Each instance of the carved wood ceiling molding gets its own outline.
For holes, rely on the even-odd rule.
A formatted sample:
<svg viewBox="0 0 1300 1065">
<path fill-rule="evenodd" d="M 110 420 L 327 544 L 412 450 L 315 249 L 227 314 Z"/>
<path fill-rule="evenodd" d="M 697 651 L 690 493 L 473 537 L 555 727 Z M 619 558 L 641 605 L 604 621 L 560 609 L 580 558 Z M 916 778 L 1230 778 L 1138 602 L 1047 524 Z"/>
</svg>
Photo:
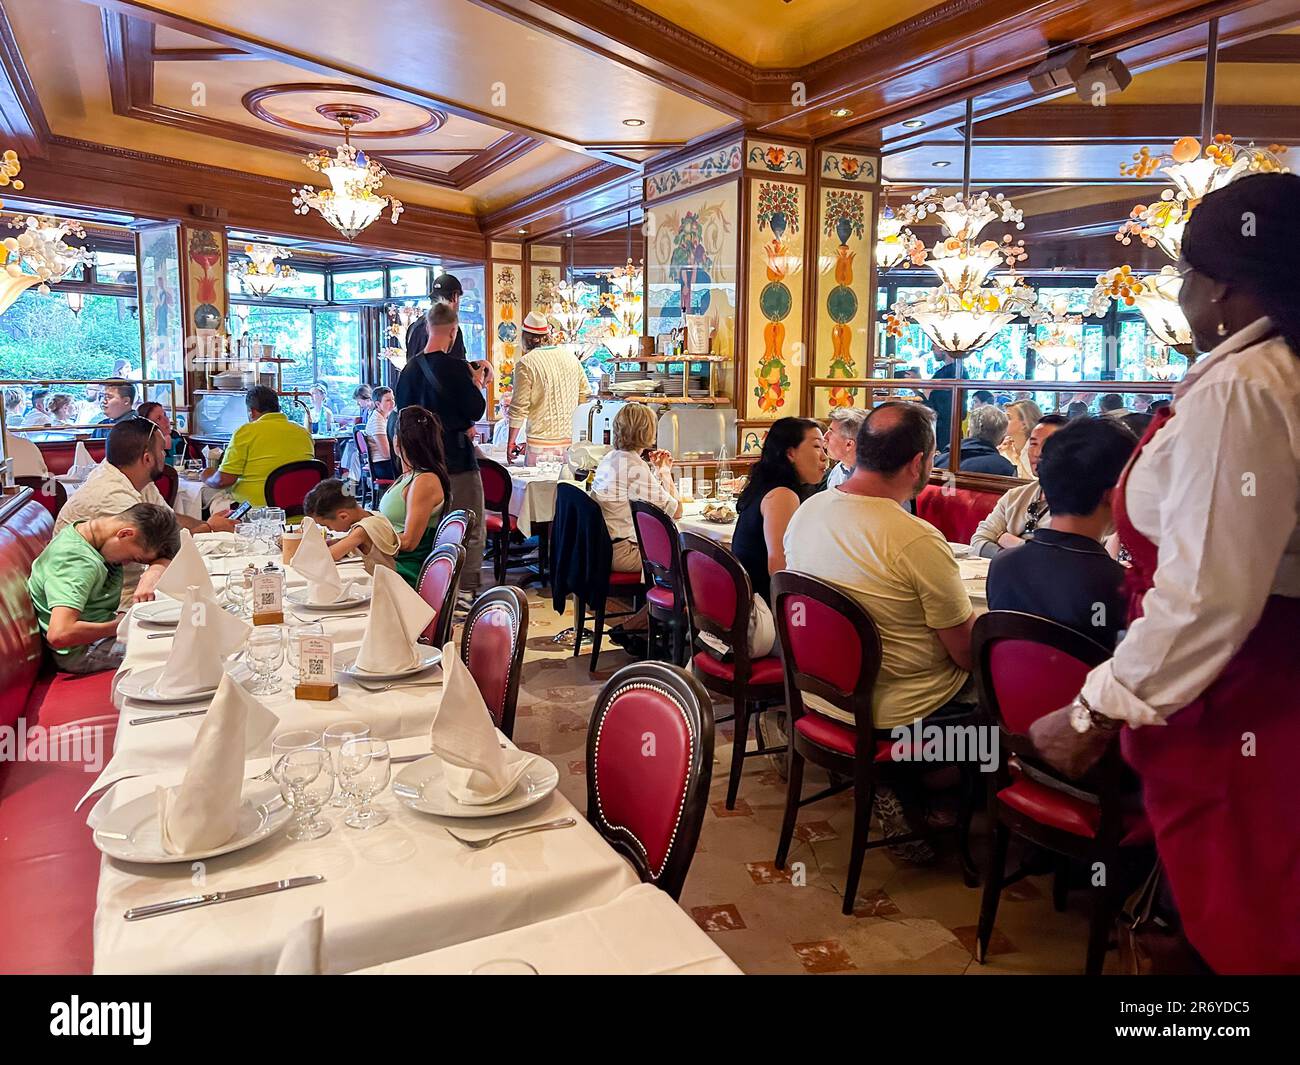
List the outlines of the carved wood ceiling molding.
<svg viewBox="0 0 1300 1065">
<path fill-rule="evenodd" d="M 301 156 L 317 151 L 322 144 L 275 131 L 207 117 L 154 102 L 153 66 L 158 57 L 154 44 L 156 25 L 115 11 L 102 11 L 106 57 L 114 112 L 124 117 L 161 124 L 238 143 L 246 143 Z M 444 153 L 471 157 L 445 171 L 390 157 L 382 148 L 364 143 L 367 153 L 395 176 L 462 191 L 539 146 L 541 142 L 524 134 L 507 133 L 486 147 Z M 213 50 L 214 58 L 192 49 L 188 58 L 218 62 L 237 61 L 228 49 Z M 320 87 L 393 99 L 382 92 L 363 86 L 330 86 L 321 83 Z M 418 105 L 438 118 L 434 127 L 441 124 L 444 111 L 424 104 Z M 266 86 L 251 95 L 276 87 Z M 402 151 L 402 155 L 424 153 Z M 362 130 L 361 140 L 369 140 Z M 254 117 L 267 121 L 254 111 Z"/>
</svg>

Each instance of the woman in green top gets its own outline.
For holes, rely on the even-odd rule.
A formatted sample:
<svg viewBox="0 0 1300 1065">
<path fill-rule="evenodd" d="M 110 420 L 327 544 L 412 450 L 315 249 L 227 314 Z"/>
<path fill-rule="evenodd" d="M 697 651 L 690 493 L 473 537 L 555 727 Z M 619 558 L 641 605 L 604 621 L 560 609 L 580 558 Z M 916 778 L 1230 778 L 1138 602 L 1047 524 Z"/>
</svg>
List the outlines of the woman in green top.
<svg viewBox="0 0 1300 1065">
<path fill-rule="evenodd" d="M 396 570 L 413 588 L 417 585 L 420 568 L 433 547 L 437 528 L 446 507 L 450 489 L 443 453 L 441 424 L 438 416 L 423 407 L 409 406 L 399 411 L 394 447 L 405 471 L 386 492 L 380 501 L 379 510 L 391 523 L 398 534 L 399 548 L 394 560 Z"/>
</svg>

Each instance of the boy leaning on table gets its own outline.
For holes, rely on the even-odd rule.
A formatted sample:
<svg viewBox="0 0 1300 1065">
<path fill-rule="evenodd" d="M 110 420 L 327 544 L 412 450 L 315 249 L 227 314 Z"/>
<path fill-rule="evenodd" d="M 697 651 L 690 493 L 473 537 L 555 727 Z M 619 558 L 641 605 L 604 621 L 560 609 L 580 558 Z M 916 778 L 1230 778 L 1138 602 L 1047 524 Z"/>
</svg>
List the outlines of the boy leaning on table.
<svg viewBox="0 0 1300 1065">
<path fill-rule="evenodd" d="M 355 550 L 361 555 L 366 572 L 373 573 L 376 565 L 395 570 L 395 557 L 400 547 L 399 535 L 387 517 L 361 507 L 340 479 L 326 479 L 310 490 L 304 500 L 304 514 L 331 531 L 347 535 L 329 545 L 330 554 L 337 563 Z"/>
<path fill-rule="evenodd" d="M 117 641 L 118 609 L 123 580 L 122 565 L 133 562 L 148 565 L 158 560 L 170 560 L 180 547 L 179 526 L 173 512 L 166 506 L 142 502 L 118 514 L 77 522 L 57 533 L 33 564 L 28 587 L 42 635 L 57 670 L 81 675 L 118 668 L 126 648 Z"/>
</svg>

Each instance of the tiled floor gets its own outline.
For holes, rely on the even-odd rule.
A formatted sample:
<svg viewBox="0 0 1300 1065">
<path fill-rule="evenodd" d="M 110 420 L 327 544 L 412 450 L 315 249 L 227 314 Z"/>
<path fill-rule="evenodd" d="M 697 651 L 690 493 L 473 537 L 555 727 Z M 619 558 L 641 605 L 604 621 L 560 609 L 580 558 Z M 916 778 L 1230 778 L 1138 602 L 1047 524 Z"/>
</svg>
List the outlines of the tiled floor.
<svg viewBox="0 0 1300 1065">
<path fill-rule="evenodd" d="M 1050 878 L 1034 876 L 1005 891 L 987 965 L 972 959 L 980 892 L 964 886 L 954 855 L 949 852 L 930 868 L 897 864 L 882 848 L 867 854 L 854 917 L 840 915 L 852 813 L 850 794 L 837 795 L 803 811 L 786 871 L 776 870 L 773 861 L 785 796 L 784 783 L 766 758 L 748 758 L 737 808 L 728 812 L 723 805 L 732 744 L 730 724 L 718 727 L 710 807 L 680 903 L 747 973 L 1081 973 L 1083 967 L 1089 903 L 1085 891 L 1072 892 L 1067 913 L 1053 911 Z M 577 659 L 551 638 L 572 623 L 571 615 L 559 616 L 535 584 L 529 585 L 530 631 L 522 678 L 515 738 L 521 747 L 543 754 L 562 769 L 560 789 L 577 807 L 585 809 L 584 761 L 587 723 L 599 686 L 630 659 L 618 647 L 602 651 L 599 674 L 588 675 L 589 652 Z M 982 869 L 984 842 L 982 818 L 977 818 L 974 851 Z M 823 785 L 811 766 L 805 774 L 805 793 Z M 721 703 L 717 712 L 727 715 L 730 704 Z"/>
</svg>

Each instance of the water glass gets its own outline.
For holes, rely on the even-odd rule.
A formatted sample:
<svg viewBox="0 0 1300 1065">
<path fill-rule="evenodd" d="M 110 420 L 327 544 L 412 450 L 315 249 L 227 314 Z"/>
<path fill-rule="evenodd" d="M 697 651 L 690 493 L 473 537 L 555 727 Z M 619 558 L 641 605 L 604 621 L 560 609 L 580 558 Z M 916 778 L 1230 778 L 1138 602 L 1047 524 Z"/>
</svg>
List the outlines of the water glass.
<svg viewBox="0 0 1300 1065">
<path fill-rule="evenodd" d="M 345 742 L 352 739 L 364 739 L 370 736 L 370 725 L 358 720 L 350 720 L 335 723 L 326 728 L 322 736 L 324 747 L 331 753 L 336 773 L 339 773 L 339 751 Z M 331 802 L 331 806 L 342 807 L 351 805 L 347 786 L 348 781 L 340 775 L 338 788 Z"/>
<path fill-rule="evenodd" d="M 323 625 L 319 622 L 291 624 L 287 628 L 287 656 L 295 677 L 300 681 L 299 670 L 301 643 L 302 639 L 325 635 Z"/>
<path fill-rule="evenodd" d="M 241 570 L 233 570 L 227 574 L 225 588 L 226 609 L 238 616 L 243 616 L 249 605 L 251 590 L 246 573 Z"/>
<path fill-rule="evenodd" d="M 348 798 L 354 804 L 344 821 L 347 826 L 364 830 L 378 826 L 387 820 L 387 814 L 369 806 L 370 801 L 387 786 L 390 778 L 390 756 L 388 744 L 382 740 L 370 738 L 345 740 L 338 753 L 339 772 Z"/>
<path fill-rule="evenodd" d="M 286 833 L 287 838 L 297 841 L 316 839 L 328 833 L 332 826 L 317 815 L 334 791 L 335 777 L 329 753 L 321 747 L 304 747 L 280 755 L 273 764 L 273 774 L 280 786 L 281 795 L 296 814 L 293 824 Z"/>
<path fill-rule="evenodd" d="M 243 553 L 247 555 L 257 555 L 259 551 L 259 527 L 257 523 L 246 517 L 243 521 L 239 522 L 236 527 L 236 532 L 240 539 Z"/>
<path fill-rule="evenodd" d="M 247 639 L 247 652 L 256 677 L 252 692 L 256 694 L 274 694 L 281 690 L 279 669 L 284 660 L 284 629 L 279 625 L 254 626 Z"/>
</svg>

